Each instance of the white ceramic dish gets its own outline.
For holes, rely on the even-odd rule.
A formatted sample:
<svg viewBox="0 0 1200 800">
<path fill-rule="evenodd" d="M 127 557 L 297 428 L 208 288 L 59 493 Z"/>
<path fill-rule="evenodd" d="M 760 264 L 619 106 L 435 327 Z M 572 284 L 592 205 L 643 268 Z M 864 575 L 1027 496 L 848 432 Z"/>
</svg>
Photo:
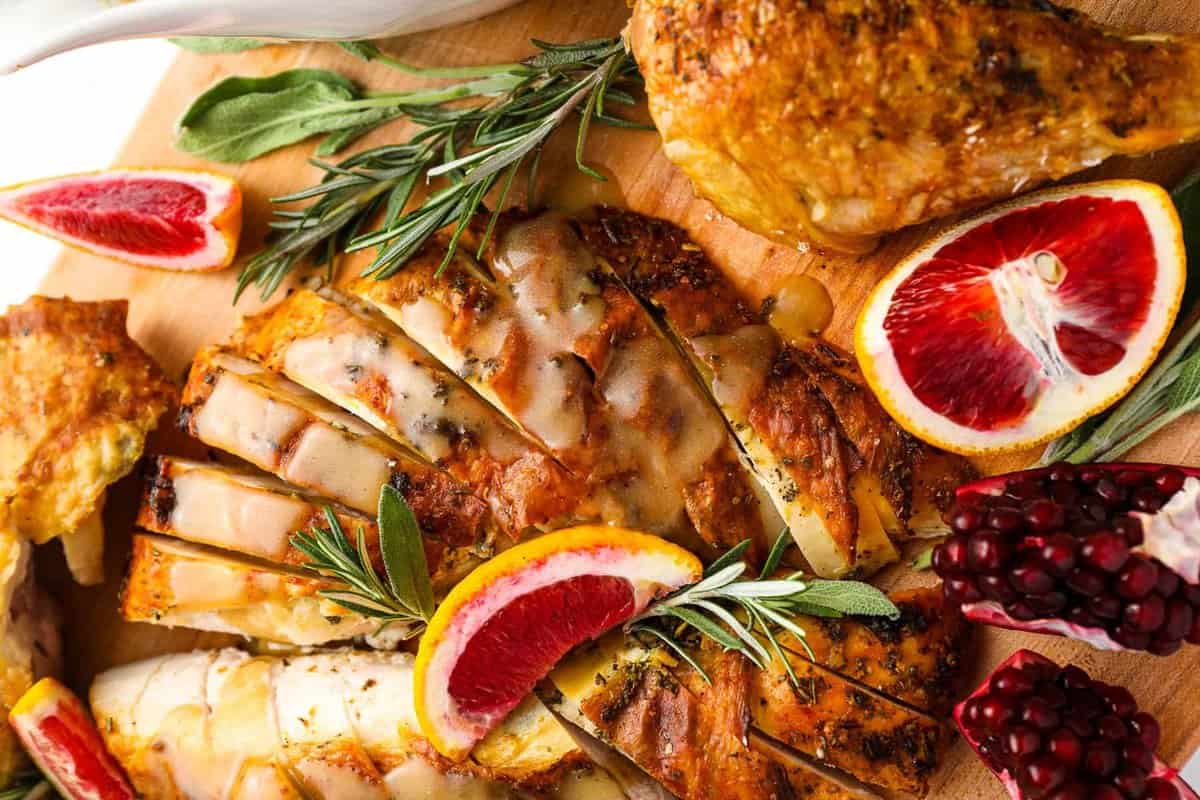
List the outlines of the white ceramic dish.
<svg viewBox="0 0 1200 800">
<path fill-rule="evenodd" d="M 0 52 L 0 75 L 71 49 L 113 40 L 170 36 L 236 36 L 289 39 L 324 39 L 337 40 L 378 38 L 427 30 L 472 19 L 513 4 L 518 0 L 143 0 L 107 5 L 96 0 L 11 0 L 0 3 L 0 27 L 7 45 Z"/>
</svg>

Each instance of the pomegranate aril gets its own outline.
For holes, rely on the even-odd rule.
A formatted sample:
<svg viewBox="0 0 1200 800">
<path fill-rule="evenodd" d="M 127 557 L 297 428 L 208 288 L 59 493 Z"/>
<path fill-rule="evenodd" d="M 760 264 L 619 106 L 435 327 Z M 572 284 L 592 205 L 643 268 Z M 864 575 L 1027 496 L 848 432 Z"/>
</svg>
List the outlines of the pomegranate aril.
<svg viewBox="0 0 1200 800">
<path fill-rule="evenodd" d="M 978 711 L 979 719 L 982 725 L 993 730 L 998 730 L 1012 721 L 1015 715 L 1011 706 L 998 697 L 988 697 L 983 700 Z"/>
<path fill-rule="evenodd" d="M 1083 628 L 1092 628 L 1103 627 L 1103 621 L 1084 606 L 1077 606 L 1068 610 L 1065 618 L 1070 622 Z"/>
<path fill-rule="evenodd" d="M 1127 766 L 1119 770 L 1113 778 L 1113 787 L 1120 791 L 1124 798 L 1136 799 L 1142 797 L 1145 791 L 1146 775 L 1144 771 Z"/>
<path fill-rule="evenodd" d="M 1074 665 L 1068 665 L 1061 670 L 1058 678 L 1058 682 L 1061 687 L 1067 690 L 1090 690 L 1092 687 L 1092 682 L 1090 676 L 1082 669 Z"/>
<path fill-rule="evenodd" d="M 1028 784 L 1041 792 L 1050 792 L 1059 787 L 1067 780 L 1068 772 L 1062 765 L 1055 760 L 1047 756 L 1041 756 L 1030 761 L 1025 770 L 1025 778 Z"/>
<path fill-rule="evenodd" d="M 1077 473 L 1076 466 L 1068 462 L 1056 462 L 1048 467 L 1046 473 L 1047 478 L 1053 482 L 1058 482 L 1069 483 L 1074 481 Z"/>
<path fill-rule="evenodd" d="M 1096 722 L 1097 733 L 1103 738 L 1113 741 L 1122 741 L 1128 736 L 1129 732 L 1127 726 L 1119 717 L 1114 714 L 1110 714 L 1102 717 Z"/>
<path fill-rule="evenodd" d="M 1003 566 L 1011 551 L 1011 546 L 1002 534 L 997 530 L 985 528 L 970 535 L 967 545 L 967 564 L 970 569 L 980 571 L 992 571 L 997 570 Z"/>
<path fill-rule="evenodd" d="M 1147 633 L 1142 633 L 1131 629 L 1123 625 L 1119 625 L 1110 632 L 1110 636 L 1119 644 L 1127 649 L 1134 650 L 1144 650 L 1148 648 L 1152 637 Z"/>
<path fill-rule="evenodd" d="M 1083 786 L 1079 784 L 1072 784 L 1061 788 L 1047 796 L 1047 800 L 1085 800 L 1088 796 L 1087 789 Z"/>
<path fill-rule="evenodd" d="M 1060 506 L 1048 499 L 1040 499 L 1026 505 L 1024 516 L 1026 524 L 1035 532 L 1044 533 L 1059 529 L 1065 524 L 1065 513 Z"/>
<path fill-rule="evenodd" d="M 1114 519 L 1112 523 L 1113 531 L 1124 538 L 1130 547 L 1135 547 L 1142 544 L 1144 540 L 1144 536 L 1141 522 L 1135 518 L 1127 516 L 1121 516 Z"/>
<path fill-rule="evenodd" d="M 1009 578 L 1014 589 L 1023 594 L 1028 595 L 1042 594 L 1052 590 L 1055 585 L 1055 580 L 1036 560 L 1026 558 L 1011 570 Z"/>
<path fill-rule="evenodd" d="M 1155 718 L 1146 712 L 1138 712 L 1130 718 L 1130 727 L 1144 745 L 1152 751 L 1157 748 L 1160 740 L 1161 732 L 1160 726 Z"/>
<path fill-rule="evenodd" d="M 973 581 L 968 578 L 957 577 L 945 578 L 943 592 L 949 602 L 961 604 L 968 604 L 978 602 L 982 599 L 982 594 Z"/>
<path fill-rule="evenodd" d="M 1168 467 L 1159 470 L 1154 476 L 1153 481 L 1158 490 L 1168 497 L 1174 494 L 1182 489 L 1185 477 L 1182 471 Z"/>
<path fill-rule="evenodd" d="M 1200 644 L 1200 614 L 1197 614 L 1194 619 L 1191 630 L 1185 640 L 1191 644 Z"/>
<path fill-rule="evenodd" d="M 1157 512 L 1164 505 L 1166 498 L 1155 487 L 1143 487 L 1134 491 L 1130 501 L 1133 508 L 1140 512 L 1151 513 Z"/>
<path fill-rule="evenodd" d="M 1056 731 L 1050 736 L 1047 746 L 1048 752 L 1057 760 L 1069 768 L 1073 769 L 1080 763 L 1083 753 L 1083 746 L 1078 735 L 1065 727 Z"/>
<path fill-rule="evenodd" d="M 1156 564 L 1158 571 L 1158 577 L 1154 591 L 1158 594 L 1164 597 L 1171 597 L 1178 591 L 1181 581 L 1178 575 L 1168 569 Z"/>
<path fill-rule="evenodd" d="M 1013 619 L 1019 621 L 1031 621 L 1038 618 L 1037 613 L 1028 605 L 1024 602 L 1018 601 L 1005 605 L 1005 612 Z"/>
<path fill-rule="evenodd" d="M 1168 639 L 1157 636 L 1152 638 L 1147 647 L 1148 652 L 1157 656 L 1169 656 L 1179 651 L 1183 645 L 1183 640 L 1179 639 Z"/>
<path fill-rule="evenodd" d="M 1137 711 L 1137 704 L 1131 693 L 1123 687 L 1110 685 L 1102 688 L 1100 692 L 1107 704 L 1108 709 L 1119 718 L 1128 718 Z"/>
<path fill-rule="evenodd" d="M 1093 775 L 1102 778 L 1107 778 L 1114 773 L 1120 762 L 1120 756 L 1116 747 L 1109 741 L 1094 741 L 1086 745 L 1083 762 L 1084 768 Z"/>
<path fill-rule="evenodd" d="M 1109 785 L 1098 785 L 1090 787 L 1089 794 L 1089 800 L 1124 800 L 1122 795 L 1119 790 Z"/>
<path fill-rule="evenodd" d="M 1145 597 L 1151 593 L 1157 583 L 1158 571 L 1153 563 L 1143 558 L 1139 557 L 1130 560 L 1121 570 L 1114 584 L 1115 589 L 1118 595 L 1128 600 L 1135 600 Z"/>
<path fill-rule="evenodd" d="M 1049 571 L 1053 574 L 1062 577 L 1069 576 L 1076 566 L 1077 539 L 1069 534 L 1059 533 L 1049 537 L 1044 545 L 1040 548 L 1039 555 Z"/>
<path fill-rule="evenodd" d="M 1041 736 L 1033 729 L 1022 726 L 1018 726 L 1010 731 L 1004 738 L 1006 752 L 1013 756 L 1022 757 L 1030 756 L 1038 752 L 1041 747 Z"/>
<path fill-rule="evenodd" d="M 1006 575 L 1002 573 L 980 575 L 978 582 L 978 586 L 983 595 L 988 599 L 1004 604 L 1014 602 L 1018 597 L 1017 592 L 1012 588 Z"/>
<path fill-rule="evenodd" d="M 957 533 L 968 533 L 973 531 L 980 527 L 983 517 L 979 510 L 972 508 L 956 508 L 950 512 L 948 522 L 952 529 Z"/>
<path fill-rule="evenodd" d="M 997 671 L 991 680 L 991 687 L 992 691 L 1002 695 L 1013 697 L 1020 696 L 1032 692 L 1035 687 L 1035 683 L 1032 677 L 1026 672 L 1014 667 Z"/>
<path fill-rule="evenodd" d="M 1077 568 L 1066 579 L 1065 583 L 1071 590 L 1083 596 L 1090 597 L 1100 594 L 1106 588 L 1107 582 L 1104 575 L 1091 569 Z"/>
<path fill-rule="evenodd" d="M 1096 465 L 1086 465 L 1079 468 L 1077 474 L 1079 480 L 1083 483 L 1091 485 L 1095 484 L 1106 476 L 1108 471 Z"/>
<path fill-rule="evenodd" d="M 1094 485 L 1093 490 L 1104 505 L 1110 508 L 1115 508 L 1124 504 L 1126 499 L 1126 491 L 1114 481 L 1108 478 L 1103 478 Z"/>
<path fill-rule="evenodd" d="M 1104 594 L 1091 598 L 1088 602 L 1088 607 L 1089 611 L 1098 617 L 1111 620 L 1116 619 L 1121 615 L 1122 605 L 1120 599 L 1110 594 Z"/>
<path fill-rule="evenodd" d="M 1021 527 L 1023 520 L 1022 514 L 1018 510 L 1010 508 L 998 508 L 992 510 L 987 517 L 987 526 L 1001 532 L 1011 532 Z"/>
<path fill-rule="evenodd" d="M 1148 773 L 1154 768 L 1154 753 L 1139 740 L 1134 739 L 1125 742 L 1121 752 L 1122 760 L 1128 765 L 1134 766 Z"/>
<path fill-rule="evenodd" d="M 1136 487 L 1144 485 L 1150 482 L 1152 478 L 1150 474 L 1143 470 L 1133 469 L 1123 469 L 1115 473 L 1114 478 L 1117 484 L 1126 487 Z"/>
<path fill-rule="evenodd" d="M 1046 731 L 1056 729 L 1061 721 L 1060 714 L 1041 698 L 1034 696 L 1026 699 L 1021 709 L 1020 720 L 1038 730 Z"/>
<path fill-rule="evenodd" d="M 1105 531 L 1091 535 L 1085 540 L 1080 548 L 1080 558 L 1086 563 L 1106 573 L 1116 573 L 1125 565 L 1129 557 L 1129 548 L 1123 537 L 1109 531 Z"/>
<path fill-rule="evenodd" d="M 954 536 L 936 547 L 932 557 L 932 564 L 935 571 L 943 577 L 962 572 L 967 569 L 967 539 L 963 536 Z"/>
<path fill-rule="evenodd" d="M 1158 629 L 1163 623 L 1165 619 L 1165 604 L 1159 595 L 1149 595 L 1138 601 L 1132 602 L 1126 605 L 1123 616 L 1123 624 L 1135 632 L 1150 633 Z"/>
<path fill-rule="evenodd" d="M 1031 609 L 1041 618 L 1056 616 L 1068 606 L 1068 598 L 1066 594 L 1057 591 L 1047 593 L 1043 595 L 1036 595 L 1028 597 L 1026 601 Z"/>
<path fill-rule="evenodd" d="M 1167 604 L 1164 622 L 1159 634 L 1168 639 L 1182 640 L 1187 636 L 1195 620 L 1195 613 L 1192 607 L 1180 599 L 1174 599 Z"/>
<path fill-rule="evenodd" d="M 1145 794 L 1144 796 L 1145 800 L 1180 800 L 1180 794 L 1177 788 L 1168 781 L 1161 778 L 1152 778 L 1147 781 Z"/>
</svg>

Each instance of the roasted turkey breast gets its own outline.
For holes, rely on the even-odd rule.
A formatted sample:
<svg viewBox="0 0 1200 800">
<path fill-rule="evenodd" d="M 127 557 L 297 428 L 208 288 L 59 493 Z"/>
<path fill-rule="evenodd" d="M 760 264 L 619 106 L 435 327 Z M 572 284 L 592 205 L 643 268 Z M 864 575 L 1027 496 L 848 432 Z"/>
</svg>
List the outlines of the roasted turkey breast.
<svg viewBox="0 0 1200 800">
<path fill-rule="evenodd" d="M 1122 35 L 1044 0 L 637 0 L 628 37 L 645 79 L 651 111 L 669 157 L 691 178 L 698 191 L 743 226 L 786 243 L 809 242 L 855 253 L 870 250 L 879 234 L 980 205 L 1089 167 L 1112 155 L 1144 153 L 1200 136 L 1200 110 L 1196 78 L 1200 76 L 1200 38 Z"/>
</svg>

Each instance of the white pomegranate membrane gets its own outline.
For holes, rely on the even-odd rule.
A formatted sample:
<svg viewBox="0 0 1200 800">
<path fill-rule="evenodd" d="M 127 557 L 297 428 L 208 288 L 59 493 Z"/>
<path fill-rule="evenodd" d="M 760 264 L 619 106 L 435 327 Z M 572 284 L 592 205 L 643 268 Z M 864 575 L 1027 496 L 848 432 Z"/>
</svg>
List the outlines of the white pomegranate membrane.
<svg viewBox="0 0 1200 800">
<path fill-rule="evenodd" d="M 1200 497 L 1200 479 L 1181 468 L 1148 464 L 1060 465 L 985 479 L 959 488 L 956 503 L 945 516 L 954 534 L 934 550 L 933 566 L 942 578 L 945 596 L 973 620 L 1002 627 L 1069 637 L 1109 650 L 1143 650 L 1169 656 L 1187 642 L 1200 645 Z"/>
<path fill-rule="evenodd" d="M 1154 754 L 1162 732 L 1154 716 L 1139 710 L 1136 700 L 1126 689 L 1094 680 L 1078 666 L 1062 667 L 1036 653 L 1022 649 L 998 667 L 970 696 L 955 708 L 954 718 L 963 736 L 1016 800 L 1196 800 L 1196 793 Z"/>
</svg>

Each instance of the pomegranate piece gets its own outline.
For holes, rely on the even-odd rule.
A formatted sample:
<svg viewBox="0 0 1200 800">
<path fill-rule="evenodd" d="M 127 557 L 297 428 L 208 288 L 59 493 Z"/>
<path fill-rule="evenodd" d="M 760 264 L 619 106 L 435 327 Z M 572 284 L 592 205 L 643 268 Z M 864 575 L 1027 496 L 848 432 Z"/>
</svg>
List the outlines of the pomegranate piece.
<svg viewBox="0 0 1200 800">
<path fill-rule="evenodd" d="M 1139 708 L 1127 689 L 1091 679 L 1087 673 L 1075 666 L 1062 667 L 1037 653 L 1022 649 L 998 667 L 970 696 L 955 708 L 954 719 L 966 740 L 1016 800 L 1079 800 L 1111 797 L 1115 800 L 1198 800 L 1197 794 L 1178 777 L 1178 772 L 1153 755 L 1161 733 L 1156 719 Z"/>
<path fill-rule="evenodd" d="M 106 749 L 92 719 L 78 698 L 67 688 L 52 678 L 45 678 L 32 687 L 15 703 L 9 715 L 9 723 L 34 761 L 65 800 L 133 800 L 136 796 L 124 772 Z"/>
<path fill-rule="evenodd" d="M 960 605 L 966 618 L 1001 627 L 1071 637 L 1107 650 L 1140 650 L 1170 656 L 1186 642 L 1200 645 L 1200 470 L 1151 464 L 1057 464 L 1047 468 L 991 477 L 961 486 L 945 518 L 954 533 L 935 549 L 932 561 L 948 601 Z"/>
</svg>

